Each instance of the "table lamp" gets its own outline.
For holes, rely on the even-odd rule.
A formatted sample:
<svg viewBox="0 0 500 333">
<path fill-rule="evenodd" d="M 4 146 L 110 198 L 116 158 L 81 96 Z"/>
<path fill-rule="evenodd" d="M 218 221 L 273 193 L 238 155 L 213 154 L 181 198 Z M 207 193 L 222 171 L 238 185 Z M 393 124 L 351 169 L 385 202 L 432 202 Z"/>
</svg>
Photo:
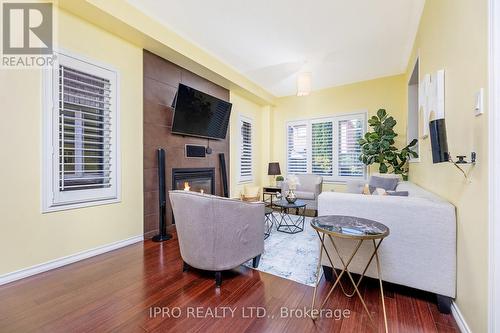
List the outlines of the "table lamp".
<svg viewBox="0 0 500 333">
<path fill-rule="evenodd" d="M 278 162 L 272 162 L 268 164 L 268 175 L 274 176 L 281 175 L 281 172 L 280 167 Z"/>
</svg>

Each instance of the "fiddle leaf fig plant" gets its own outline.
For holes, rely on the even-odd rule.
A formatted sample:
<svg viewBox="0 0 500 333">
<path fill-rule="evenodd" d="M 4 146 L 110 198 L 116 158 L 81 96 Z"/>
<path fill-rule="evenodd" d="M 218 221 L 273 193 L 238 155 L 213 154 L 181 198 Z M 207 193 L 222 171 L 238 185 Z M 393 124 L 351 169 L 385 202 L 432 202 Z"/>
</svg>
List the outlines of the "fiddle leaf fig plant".
<svg viewBox="0 0 500 333">
<path fill-rule="evenodd" d="M 379 109 L 376 114 L 367 121 L 372 130 L 366 133 L 363 138 L 359 139 L 358 143 L 361 147 L 361 153 L 359 160 L 368 166 L 374 164 L 379 164 L 379 172 L 383 174 L 388 173 L 401 174 L 404 180 L 407 180 L 409 171 L 408 162 L 410 158 L 418 158 L 418 154 L 413 149 L 419 140 L 413 139 L 406 147 L 399 149 L 394 146 L 395 138 L 399 135 L 393 130 L 397 122 L 393 117 L 388 115 L 385 109 Z"/>
</svg>

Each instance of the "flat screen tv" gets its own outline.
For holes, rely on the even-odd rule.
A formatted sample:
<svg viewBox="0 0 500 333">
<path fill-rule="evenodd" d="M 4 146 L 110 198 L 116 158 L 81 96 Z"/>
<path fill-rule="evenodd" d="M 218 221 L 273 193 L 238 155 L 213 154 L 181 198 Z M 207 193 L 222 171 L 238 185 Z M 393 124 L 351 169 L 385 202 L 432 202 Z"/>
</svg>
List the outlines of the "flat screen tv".
<svg viewBox="0 0 500 333">
<path fill-rule="evenodd" d="M 214 139 L 225 139 L 231 112 L 232 104 L 230 103 L 187 86 L 183 84 L 179 84 L 175 101 L 173 122 L 172 127 L 172 133 Z"/>
<path fill-rule="evenodd" d="M 431 144 L 433 163 L 438 163 L 447 162 L 450 160 L 449 155 L 446 128 L 445 119 L 437 119 L 429 122 Z"/>
</svg>

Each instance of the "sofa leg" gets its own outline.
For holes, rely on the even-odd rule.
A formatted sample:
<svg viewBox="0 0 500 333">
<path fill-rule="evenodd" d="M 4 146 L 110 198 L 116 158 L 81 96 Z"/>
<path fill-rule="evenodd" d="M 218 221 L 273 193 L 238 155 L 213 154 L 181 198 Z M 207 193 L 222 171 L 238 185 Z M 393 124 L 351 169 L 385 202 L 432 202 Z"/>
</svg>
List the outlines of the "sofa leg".
<svg viewBox="0 0 500 333">
<path fill-rule="evenodd" d="M 315 210 L 315 212 L 314 217 L 318 217 L 318 210 Z"/>
<path fill-rule="evenodd" d="M 444 314 L 448 314 L 451 312 L 451 308 L 452 298 L 450 297 L 445 296 L 441 295 L 436 295 L 437 301 L 437 305 L 440 312 Z"/>
<path fill-rule="evenodd" d="M 188 271 L 189 267 L 190 267 L 187 263 L 183 261 L 183 272 L 184 272 Z"/>
<path fill-rule="evenodd" d="M 333 276 L 333 268 L 329 266 L 323 265 L 322 265 L 324 276 L 326 281 L 331 282 L 333 282 L 334 281 Z"/>
<path fill-rule="evenodd" d="M 262 255 L 259 255 L 253 258 L 253 265 L 252 263 L 253 268 L 257 268 L 259 264 L 261 256 Z"/>
<path fill-rule="evenodd" d="M 221 271 L 217 271 L 216 273 L 215 271 L 215 279 L 216 287 L 219 288 L 221 287 L 222 279 L 222 273 Z"/>
</svg>

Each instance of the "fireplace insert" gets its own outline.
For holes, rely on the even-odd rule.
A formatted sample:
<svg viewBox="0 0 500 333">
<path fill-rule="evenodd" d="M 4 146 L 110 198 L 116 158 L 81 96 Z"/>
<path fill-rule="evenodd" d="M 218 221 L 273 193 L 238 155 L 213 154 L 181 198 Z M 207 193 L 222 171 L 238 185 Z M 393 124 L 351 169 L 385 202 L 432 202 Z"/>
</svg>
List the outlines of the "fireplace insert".
<svg viewBox="0 0 500 333">
<path fill-rule="evenodd" d="M 174 168 L 172 171 L 172 189 L 177 190 L 187 190 L 196 192 L 200 192 L 210 194 L 215 194 L 215 168 Z"/>
</svg>

